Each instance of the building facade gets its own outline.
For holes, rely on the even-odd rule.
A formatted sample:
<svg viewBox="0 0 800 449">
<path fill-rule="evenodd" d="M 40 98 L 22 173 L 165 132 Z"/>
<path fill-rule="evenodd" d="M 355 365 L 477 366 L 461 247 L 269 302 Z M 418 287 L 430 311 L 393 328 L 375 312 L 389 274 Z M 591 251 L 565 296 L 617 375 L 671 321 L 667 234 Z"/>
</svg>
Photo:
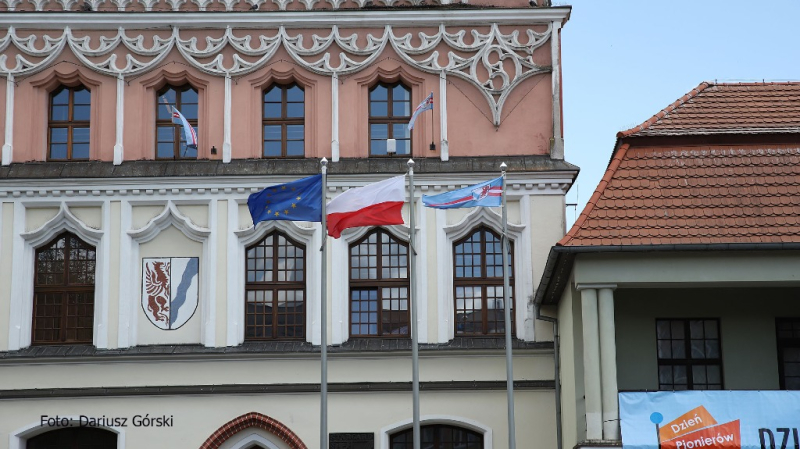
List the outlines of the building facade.
<svg viewBox="0 0 800 449">
<path fill-rule="evenodd" d="M 417 199 L 496 177 L 502 162 L 508 164 L 509 233 L 513 248 L 512 276 L 515 393 L 518 445 L 554 447 L 555 400 L 551 325 L 534 321 L 531 299 L 549 247 L 564 234 L 564 199 L 578 168 L 564 161 L 561 128 L 559 33 L 571 13 L 569 7 L 531 7 L 527 1 L 426 2 L 401 0 L 109 1 L 5 1 L 0 18 L 6 31 L 0 39 L 0 130 L 3 140 L 0 191 L 0 447 L 36 449 L 62 444 L 125 448 L 305 448 L 319 445 L 320 320 L 329 323 L 329 428 L 332 447 L 411 448 L 411 359 L 407 225 L 354 229 L 327 241 L 327 298 L 320 297 L 322 229 L 318 223 L 270 220 L 253 226 L 246 204 L 249 193 L 318 173 L 322 157 L 329 159 L 327 200 L 348 189 L 404 174 L 408 158 L 416 160 L 414 202 L 417 220 L 416 235 L 423 440 L 431 447 L 505 448 L 507 443 L 499 209 L 431 210 Z M 412 132 L 406 126 L 415 107 L 432 92 L 436 107 L 420 115 Z M 196 136 L 185 135 L 176 111 L 196 130 Z M 322 299 L 327 302 L 328 316 L 320 317 Z M 395 154 L 387 150 L 387 139 L 395 139 Z"/>
<path fill-rule="evenodd" d="M 563 447 L 620 447 L 619 393 L 668 392 L 674 396 L 686 390 L 724 390 L 734 397 L 733 390 L 798 390 L 798 353 L 800 234 L 798 223 L 798 149 L 800 83 L 703 83 L 641 125 L 618 134 L 617 144 L 605 175 L 572 229 L 552 249 L 534 301 L 559 319 Z M 682 402 L 685 411 L 703 405 L 712 410 L 712 401 L 699 402 L 696 397 Z M 752 402 L 739 405 L 769 416 L 763 404 Z M 646 419 L 642 431 L 651 433 L 657 447 L 653 422 Z M 749 428 L 748 438 L 758 438 L 758 431 Z"/>
</svg>

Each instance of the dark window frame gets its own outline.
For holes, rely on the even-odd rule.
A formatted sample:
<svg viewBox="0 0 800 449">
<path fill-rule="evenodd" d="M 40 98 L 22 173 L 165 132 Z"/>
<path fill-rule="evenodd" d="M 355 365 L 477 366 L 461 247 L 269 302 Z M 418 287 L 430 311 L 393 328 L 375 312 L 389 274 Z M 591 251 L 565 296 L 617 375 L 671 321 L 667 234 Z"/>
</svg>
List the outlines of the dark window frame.
<svg viewBox="0 0 800 449">
<path fill-rule="evenodd" d="M 97 261 L 96 254 L 96 248 L 89 244 L 73 233 L 63 232 L 46 244 L 36 249 L 34 264 L 34 291 L 31 334 L 31 345 L 93 344 L 94 318 L 94 303 Z M 91 314 L 75 315 L 76 319 L 75 331 L 77 336 L 78 329 L 86 329 L 77 326 L 77 317 L 91 319 L 91 336 L 87 338 L 68 339 L 67 335 L 71 328 L 68 325 L 70 320 L 68 315 L 70 302 L 69 294 L 82 294 L 91 299 Z M 40 304 L 41 298 L 45 295 L 57 295 L 61 293 L 60 309 L 57 339 L 37 339 L 37 332 L 40 328 L 37 324 L 37 318 L 44 320 L 53 316 L 38 315 L 41 306 L 46 308 L 49 304 Z M 44 262 L 40 260 L 41 255 L 52 248 L 57 248 L 58 242 L 64 239 L 63 256 L 63 273 L 63 283 L 39 283 L 40 275 Z M 91 251 L 94 255 L 93 262 L 92 283 L 70 283 L 70 262 L 72 249 L 81 249 Z M 78 242 L 78 247 L 74 248 L 72 239 Z"/>
<path fill-rule="evenodd" d="M 784 349 L 796 349 L 800 348 L 800 318 L 794 318 L 789 317 L 785 318 L 776 318 L 776 340 L 778 360 L 779 380 L 780 390 L 787 390 L 786 379 L 784 353 Z M 781 337 L 780 324 L 789 324 L 792 328 L 792 337 Z M 789 376 L 793 378 L 800 378 L 800 376 Z"/>
<path fill-rule="evenodd" d="M 455 449 L 454 443 L 459 443 L 459 448 L 470 449 L 484 449 L 484 434 L 461 426 L 446 424 L 432 424 L 420 426 L 420 436 L 421 442 L 426 448 L 435 449 Z M 413 428 L 407 428 L 394 433 L 390 435 L 390 447 L 394 449 L 413 449 Z M 458 432 L 463 433 L 466 438 L 472 437 L 478 440 L 464 444 L 464 440 L 454 441 L 457 438 L 451 438 L 450 441 L 442 441 L 442 431 Z M 432 431 L 433 435 L 429 435 Z"/>
<path fill-rule="evenodd" d="M 305 245 L 295 240 L 282 231 L 274 230 L 253 244 L 247 247 L 245 251 L 245 271 L 244 275 L 245 287 L 245 295 L 243 299 L 245 303 L 244 320 L 245 326 L 245 341 L 272 341 L 305 340 L 307 329 L 306 325 L 308 300 L 306 284 L 307 278 L 307 249 Z M 248 336 L 249 319 L 248 306 L 248 295 L 249 291 L 272 291 L 272 336 Z M 290 314 L 280 314 L 277 306 L 278 302 L 278 291 L 302 291 L 303 310 L 295 327 L 300 327 L 300 331 L 294 336 L 277 336 L 280 327 L 280 317 Z M 302 251 L 302 281 L 278 281 L 279 263 L 279 240 L 282 236 L 287 243 Z M 273 237 L 272 245 L 272 281 L 260 281 L 248 282 L 248 262 L 251 258 L 251 250 L 265 243 L 270 237 Z M 265 323 L 262 327 L 268 327 Z"/>
<path fill-rule="evenodd" d="M 190 84 L 186 83 L 181 85 L 176 85 L 168 84 L 159 89 L 156 94 L 155 127 L 155 160 L 197 160 L 199 156 L 199 150 L 200 142 L 199 136 L 198 117 L 191 117 L 186 116 L 184 105 L 195 104 L 182 101 L 183 93 L 189 91 L 194 91 L 197 96 L 197 105 L 199 117 L 200 92 Z M 183 126 L 172 123 L 171 114 L 169 119 L 159 119 L 159 108 L 165 108 L 166 106 L 161 98 L 170 90 L 174 90 L 176 96 L 175 103 L 170 103 L 170 106 L 177 108 L 184 116 L 189 124 L 198 131 L 198 148 L 195 156 L 181 156 L 181 152 L 186 152 L 186 145 L 181 145 L 181 140 L 184 136 Z M 162 127 L 172 127 L 173 139 L 172 137 L 173 153 L 172 157 L 159 157 L 158 145 L 165 142 L 159 141 L 158 129 Z"/>
<path fill-rule="evenodd" d="M 348 278 L 349 282 L 348 297 L 349 334 L 351 338 L 410 338 L 410 309 L 409 296 L 410 292 L 409 263 L 408 253 L 409 249 L 409 244 L 383 228 L 378 227 L 369 231 L 362 237 L 348 246 Z M 365 334 L 353 333 L 353 291 L 365 291 L 373 289 L 377 291 L 377 334 Z M 383 333 L 383 288 L 406 288 L 405 333 Z M 353 255 L 353 250 L 368 241 L 372 235 L 377 235 L 376 252 L 377 267 L 375 267 L 377 279 L 353 279 L 353 257 L 359 257 Z M 405 278 L 383 278 L 383 248 L 382 238 L 385 234 L 390 240 L 390 248 L 393 243 L 401 248 L 405 248 L 405 253 L 389 254 L 389 257 L 405 257 L 406 263 L 398 265 L 401 270 L 405 269 Z M 395 298 L 386 298 L 390 301 Z M 403 324 L 402 320 L 397 324 Z"/>
<path fill-rule="evenodd" d="M 392 157 L 396 155 L 392 154 L 373 154 L 372 149 L 372 124 L 383 124 L 387 125 L 387 139 L 395 138 L 393 129 L 394 125 L 402 125 L 407 126 L 413 113 L 412 102 L 412 89 L 406 84 L 401 81 L 390 83 L 379 81 L 368 90 L 368 147 L 369 157 Z M 394 116 L 394 106 L 393 89 L 398 86 L 402 86 L 408 93 L 409 115 L 405 116 Z M 372 115 L 373 106 L 372 93 L 379 87 L 387 88 L 387 115 L 384 116 Z M 406 157 L 413 157 L 413 130 L 410 130 L 408 139 L 408 153 L 398 154 L 395 156 Z"/>
<path fill-rule="evenodd" d="M 48 107 L 47 156 L 47 161 L 83 161 L 90 160 L 91 156 L 91 147 L 87 158 L 73 158 L 74 132 L 76 128 L 85 128 L 89 129 L 91 133 L 91 89 L 81 84 L 74 86 L 61 85 L 49 94 Z M 67 156 L 65 159 L 52 157 L 52 129 L 59 129 L 62 128 L 67 128 Z M 85 120 L 75 120 L 75 92 L 86 90 L 90 97 L 88 105 L 90 109 L 89 119 Z M 68 116 L 67 120 L 55 120 L 53 117 L 54 104 L 53 102 L 56 96 L 65 90 L 68 91 Z M 91 134 L 86 144 L 91 146 Z M 83 102 L 78 105 L 86 105 Z"/>
<path fill-rule="evenodd" d="M 262 148 L 261 157 L 269 159 L 296 159 L 305 157 L 305 113 L 306 107 L 304 87 L 295 82 L 287 84 L 273 84 L 262 91 Z M 281 156 L 266 156 L 264 146 L 266 142 L 276 140 L 267 140 L 264 129 L 267 126 L 281 126 Z M 303 139 L 302 139 L 304 151 L 302 155 L 288 155 L 288 142 L 293 141 L 299 141 L 296 139 L 288 139 L 288 126 L 296 126 L 298 125 L 303 126 Z M 266 96 L 269 91 L 278 88 L 281 92 L 281 117 L 273 118 L 268 118 L 264 112 L 267 103 L 274 103 L 266 101 Z M 288 103 L 299 103 L 303 104 L 304 113 L 302 117 L 288 117 Z M 295 87 L 299 88 L 303 93 L 303 102 L 288 101 L 288 91 Z"/>
<path fill-rule="evenodd" d="M 463 336 L 497 338 L 505 336 L 505 331 L 489 333 L 488 300 L 487 287 L 504 287 L 504 280 L 502 270 L 500 276 L 487 276 L 487 246 L 486 233 L 489 233 L 499 240 L 502 249 L 502 235 L 487 226 L 482 225 L 474 228 L 463 237 L 453 242 L 452 248 L 453 278 L 453 300 L 454 336 Z M 482 316 L 481 333 L 460 332 L 458 328 L 459 324 L 458 316 L 459 310 L 457 304 L 459 287 L 481 287 L 481 312 Z M 457 276 L 457 247 L 465 243 L 476 233 L 480 233 L 480 276 L 476 277 Z M 509 263 L 510 267 L 509 284 L 511 291 L 509 296 L 511 303 L 511 335 L 516 336 L 515 303 L 515 294 L 514 242 L 509 238 Z M 504 322 L 504 308 L 502 312 Z"/>
<path fill-rule="evenodd" d="M 686 368 L 686 390 L 702 390 L 694 387 L 698 384 L 703 384 L 694 380 L 693 366 L 715 366 L 719 368 L 719 390 L 723 390 L 725 385 L 723 367 L 721 333 L 721 323 L 719 318 L 657 318 L 655 322 L 656 328 L 656 350 L 659 391 L 675 391 L 674 376 L 672 384 L 661 383 L 660 372 L 662 366 L 678 367 L 682 366 Z M 692 349 L 691 322 L 703 321 L 704 337 L 700 339 L 693 339 L 703 341 L 715 339 L 718 343 L 718 351 L 719 357 L 711 358 L 692 358 Z M 659 350 L 659 341 L 680 341 L 684 342 L 684 358 L 661 358 Z M 683 338 L 679 339 L 672 338 L 666 339 L 659 338 L 658 331 L 659 322 L 670 322 L 670 330 L 674 322 L 683 322 Z M 711 321 L 716 323 L 716 338 L 706 338 L 705 321 Z M 663 389 L 662 386 L 672 385 L 673 389 Z M 718 385 L 706 381 L 703 385 Z M 714 390 L 714 388 L 705 388 L 704 390 Z"/>
</svg>

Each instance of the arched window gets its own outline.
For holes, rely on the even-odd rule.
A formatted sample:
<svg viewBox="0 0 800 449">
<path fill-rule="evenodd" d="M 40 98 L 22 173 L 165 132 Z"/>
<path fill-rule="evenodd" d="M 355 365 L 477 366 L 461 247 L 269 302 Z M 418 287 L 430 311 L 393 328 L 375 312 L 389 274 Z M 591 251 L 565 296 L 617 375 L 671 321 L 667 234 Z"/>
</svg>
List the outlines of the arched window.
<svg viewBox="0 0 800 449">
<path fill-rule="evenodd" d="M 196 129 L 198 125 L 198 91 L 187 84 L 179 87 L 168 85 L 157 92 L 156 111 L 156 159 L 197 159 L 197 148 L 187 146 L 183 127 L 172 122 L 172 107 L 176 108 L 187 120 L 190 125 Z"/>
<path fill-rule="evenodd" d="M 32 339 L 32 344 L 91 344 L 93 340 L 94 292 L 96 261 L 95 248 L 87 244 L 71 233 L 64 233 L 48 244 L 36 250 Z"/>
<path fill-rule="evenodd" d="M 88 160 L 90 156 L 90 111 L 91 95 L 89 90 L 82 85 L 72 87 L 61 86 L 50 94 L 48 130 L 48 160 L 58 161 L 71 160 Z"/>
<path fill-rule="evenodd" d="M 291 239 L 282 233 L 275 231 L 268 235 L 261 241 L 247 248 L 246 257 L 246 282 L 245 287 L 246 299 L 245 340 L 303 339 L 305 335 L 305 246 Z"/>
<path fill-rule="evenodd" d="M 421 446 L 427 449 L 483 449 L 483 435 L 470 430 L 458 427 L 446 425 L 425 425 L 420 428 L 421 432 L 420 436 L 421 442 Z M 390 440 L 390 449 L 413 449 L 413 427 L 402 431 L 391 435 Z"/>
<path fill-rule="evenodd" d="M 87 427 L 71 427 L 54 430 L 38 435 L 27 440 L 26 445 L 26 449 L 117 449 L 117 433 L 103 429 Z"/>
<path fill-rule="evenodd" d="M 305 133 L 304 118 L 305 114 L 304 101 L 304 90 L 296 84 L 288 85 L 273 85 L 263 92 L 263 157 L 271 158 L 286 157 L 304 157 L 304 139 Z"/>
<path fill-rule="evenodd" d="M 386 139 L 396 139 L 396 152 L 397 156 L 406 155 L 411 155 L 412 145 L 408 125 L 411 114 L 411 90 L 400 82 L 389 84 L 380 82 L 369 90 L 369 130 L 370 156 L 387 156 Z"/>
<path fill-rule="evenodd" d="M 505 330 L 503 294 L 502 248 L 500 236 L 488 228 L 480 227 L 469 235 L 454 243 L 454 264 L 455 336 L 474 336 L 504 334 Z M 511 309 L 514 309 L 513 274 L 513 244 L 509 252 L 509 266 Z M 514 330 L 514 314 L 512 313 L 512 333 Z"/>
<path fill-rule="evenodd" d="M 350 246 L 350 337 L 409 337 L 409 313 L 408 292 L 409 288 L 408 269 L 408 244 L 397 239 L 387 232 L 379 228 L 374 230 Z"/>
</svg>

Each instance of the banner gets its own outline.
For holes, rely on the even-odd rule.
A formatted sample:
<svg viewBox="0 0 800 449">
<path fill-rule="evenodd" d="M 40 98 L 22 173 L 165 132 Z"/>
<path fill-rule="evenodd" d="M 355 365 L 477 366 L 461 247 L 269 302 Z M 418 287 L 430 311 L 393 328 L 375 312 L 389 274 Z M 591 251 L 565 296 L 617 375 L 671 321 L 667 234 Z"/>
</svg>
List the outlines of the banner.
<svg viewBox="0 0 800 449">
<path fill-rule="evenodd" d="M 621 431 L 624 449 L 800 449 L 800 391 L 682 391 L 678 392 L 653 392 L 619 393 Z"/>
</svg>

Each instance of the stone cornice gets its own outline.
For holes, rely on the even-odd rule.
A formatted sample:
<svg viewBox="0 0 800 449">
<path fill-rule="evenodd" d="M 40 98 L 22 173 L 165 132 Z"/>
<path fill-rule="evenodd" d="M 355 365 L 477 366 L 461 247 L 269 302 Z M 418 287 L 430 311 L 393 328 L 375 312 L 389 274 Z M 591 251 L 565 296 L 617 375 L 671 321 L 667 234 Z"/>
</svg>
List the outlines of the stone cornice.
<svg viewBox="0 0 800 449">
<path fill-rule="evenodd" d="M 571 7 L 549 8 L 515 8 L 427 9 L 365 10 L 355 9 L 296 11 L 243 12 L 231 11 L 208 11 L 90 12 L 68 12 L 52 11 L 9 13 L 0 14 L 0 27 L 12 26 L 21 29 L 62 29 L 66 26 L 76 30 L 114 30 L 120 27 L 132 29 L 139 28 L 170 27 L 175 25 L 178 13 L 181 28 L 221 28 L 221 23 L 232 28 L 314 28 L 336 26 L 352 28 L 375 28 L 375 24 L 404 27 L 455 26 L 485 25 L 492 22 L 501 25 L 517 25 L 546 24 L 554 21 L 563 22 L 569 18 Z"/>
<path fill-rule="evenodd" d="M 68 198 L 81 198 L 99 200 L 122 196 L 181 200 L 224 195 L 242 197 L 269 185 L 284 183 L 317 173 L 320 164 L 314 159 L 280 161 L 268 160 L 236 160 L 227 165 L 217 161 L 166 162 L 162 161 L 129 161 L 115 167 L 111 162 L 23 163 L 0 168 L 0 198 L 46 198 L 57 200 Z M 510 196 L 526 194 L 565 194 L 577 175 L 578 168 L 572 164 L 539 156 L 514 156 L 510 157 L 455 158 L 446 163 L 436 159 L 417 159 L 415 178 L 418 193 L 437 193 L 473 184 L 499 175 L 497 168 L 504 160 L 508 165 L 508 191 Z M 328 194 L 379 181 L 391 175 L 405 173 L 405 159 L 344 159 L 329 166 Z"/>
</svg>

